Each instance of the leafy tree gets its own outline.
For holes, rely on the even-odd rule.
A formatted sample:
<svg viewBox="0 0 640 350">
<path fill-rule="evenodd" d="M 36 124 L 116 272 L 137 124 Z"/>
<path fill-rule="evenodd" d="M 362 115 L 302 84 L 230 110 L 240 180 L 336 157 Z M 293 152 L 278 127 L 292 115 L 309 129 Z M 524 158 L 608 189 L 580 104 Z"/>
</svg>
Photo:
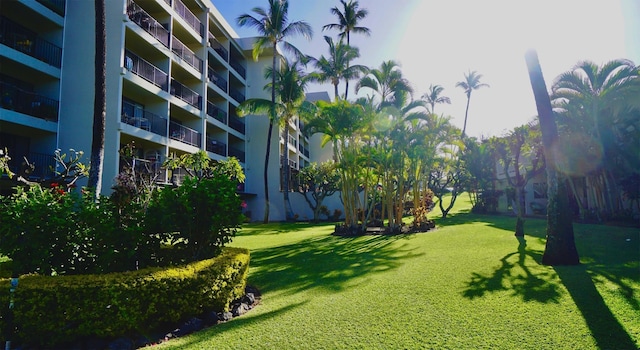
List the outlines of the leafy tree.
<svg viewBox="0 0 640 350">
<path fill-rule="evenodd" d="M 330 10 L 338 19 L 338 23 L 334 23 L 323 26 L 323 31 L 329 29 L 336 29 L 340 30 L 340 38 L 342 39 L 346 38 L 346 42 L 347 46 L 350 46 L 350 36 L 351 32 L 370 35 L 370 29 L 365 27 L 359 26 L 358 22 L 365 18 L 368 14 L 368 10 L 359 8 L 359 2 L 354 0 L 344 1 L 346 0 L 340 0 L 343 8 L 342 10 L 336 6 Z M 347 75 L 342 77 L 345 79 L 345 91 L 344 98 L 348 99 L 349 80 L 355 77 L 352 76 Z M 351 58 L 347 58 L 346 65 L 346 69 L 349 70 Z"/>
<path fill-rule="evenodd" d="M 526 52 L 525 59 L 537 108 L 546 165 L 548 203 L 547 208 L 547 227 L 546 244 L 542 259 L 542 263 L 546 265 L 579 265 L 579 258 L 575 242 L 572 219 L 568 206 L 568 195 L 566 187 L 558 173 L 556 159 L 553 150 L 553 145 L 558 141 L 558 133 L 552 110 L 550 99 L 538 59 L 536 51 L 532 50 Z"/>
<path fill-rule="evenodd" d="M 497 210 L 497 197 L 499 192 L 495 190 L 494 182 L 495 178 L 494 174 L 496 163 L 496 158 L 494 154 L 495 144 L 499 139 L 496 137 L 486 140 L 478 141 L 475 137 L 464 138 L 464 150 L 461 155 L 464 164 L 469 174 L 469 180 L 466 186 L 466 191 L 469 193 L 473 207 L 471 211 L 485 213 Z"/>
<path fill-rule="evenodd" d="M 431 84 L 428 92 L 422 95 L 422 99 L 426 102 L 431 106 L 430 113 L 435 113 L 435 104 L 442 103 L 451 104 L 450 98 L 445 96 L 441 96 L 441 94 L 444 89 L 445 88 L 439 85 L 435 85 Z"/>
<path fill-rule="evenodd" d="M 370 88 L 379 99 L 378 111 L 387 106 L 393 106 L 397 108 L 402 108 L 405 104 L 407 100 L 407 96 L 414 92 L 408 80 L 402 76 L 402 72 L 398 63 L 392 60 L 382 62 L 379 68 L 371 69 L 367 75 L 360 79 L 356 87 L 356 92 L 363 88 Z"/>
<path fill-rule="evenodd" d="M 304 198 L 313 212 L 313 221 L 318 223 L 321 212 L 322 204 L 325 198 L 330 196 L 337 192 L 340 188 L 340 176 L 337 170 L 336 164 L 332 161 L 328 161 L 319 164 L 315 162 L 301 169 L 298 175 L 299 181 L 298 191 Z"/>
<path fill-rule="evenodd" d="M 314 32 L 307 22 L 301 21 L 289 22 L 288 16 L 289 0 L 268 0 L 269 5 L 268 9 L 256 7 L 252 10 L 257 16 L 255 17 L 249 14 L 242 14 L 236 19 L 239 26 L 247 26 L 255 28 L 260 34 L 253 46 L 252 54 L 255 61 L 266 47 L 271 47 L 273 54 L 271 71 L 276 71 L 278 45 L 282 44 L 285 49 L 295 54 L 300 58 L 304 57 L 297 48 L 289 43 L 285 39 L 291 36 L 299 34 L 310 40 Z M 271 139 L 273 131 L 273 124 L 277 120 L 276 109 L 276 75 L 272 73 L 271 90 L 271 100 L 272 106 L 269 114 L 270 120 L 267 135 L 267 140 L 263 178 L 264 182 L 265 200 L 265 206 L 264 223 L 268 223 L 269 219 L 269 195 L 268 166 L 270 155 L 271 143 Z"/>
<path fill-rule="evenodd" d="M 456 83 L 456 87 L 459 87 L 463 89 L 467 97 L 467 102 L 466 106 L 464 123 L 462 131 L 462 137 L 466 137 L 466 129 L 468 113 L 471 95 L 474 90 L 477 90 L 482 87 L 489 87 L 489 84 L 481 83 L 480 80 L 482 78 L 482 74 L 480 74 L 475 71 L 470 71 L 464 75 L 465 80 Z"/>
</svg>

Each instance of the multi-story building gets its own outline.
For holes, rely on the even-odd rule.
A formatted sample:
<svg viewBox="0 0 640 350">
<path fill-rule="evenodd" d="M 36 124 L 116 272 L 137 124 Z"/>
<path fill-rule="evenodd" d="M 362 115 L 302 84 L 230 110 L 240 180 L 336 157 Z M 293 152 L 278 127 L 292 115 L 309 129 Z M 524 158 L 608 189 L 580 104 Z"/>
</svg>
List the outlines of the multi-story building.
<svg viewBox="0 0 640 350">
<path fill-rule="evenodd" d="M 120 167 L 119 148 L 131 142 L 135 143 L 138 162 L 159 171 L 159 182 L 179 181 L 181 173 L 161 169 L 160 165 L 169 156 L 205 150 L 211 158 L 221 160 L 234 155 L 242 164 L 247 178 L 241 192 L 245 196 L 254 220 L 262 220 L 264 197 L 263 177 L 268 121 L 265 116 L 237 117 L 236 108 L 247 98 L 271 98 L 265 90 L 264 69 L 271 64 L 273 52 L 265 51 L 257 62 L 251 58 L 253 38 L 239 38 L 210 0 L 106 0 L 106 121 L 103 192 L 108 194 Z M 24 156 L 37 166 L 31 176 L 40 178 L 50 176 L 54 150 L 84 150 L 86 163 L 91 149 L 94 91 L 94 2 L 70 0 L 2 0 L 0 13 L 0 148 L 7 148 L 12 159 L 12 167 L 18 168 Z M 294 171 L 316 160 L 326 159 L 326 151 L 318 151 L 318 159 L 313 153 L 314 147 L 319 150 L 319 141 L 302 135 L 300 121 L 291 122 L 289 140 L 283 140 L 275 127 L 268 172 L 270 180 L 271 220 L 284 220 L 279 170 L 279 157 L 285 150 L 289 152 L 290 166 Z M 303 203 L 299 215 L 310 216 Z M 319 97 L 329 99 L 327 94 Z"/>
</svg>

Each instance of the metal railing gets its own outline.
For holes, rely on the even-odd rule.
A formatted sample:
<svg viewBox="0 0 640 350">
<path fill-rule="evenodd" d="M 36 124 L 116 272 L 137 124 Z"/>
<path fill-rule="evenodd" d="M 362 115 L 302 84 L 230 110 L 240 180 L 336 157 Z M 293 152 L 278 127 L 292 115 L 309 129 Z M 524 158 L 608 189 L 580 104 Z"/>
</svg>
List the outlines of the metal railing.
<svg viewBox="0 0 640 350">
<path fill-rule="evenodd" d="M 244 151 L 234 147 L 229 147 L 228 154 L 229 157 L 235 157 L 241 162 L 245 162 L 245 153 Z"/>
<path fill-rule="evenodd" d="M 208 37 L 209 43 L 213 50 L 217 52 L 224 60 L 228 62 L 229 60 L 229 53 L 224 46 L 212 35 L 214 34 L 209 33 Z"/>
<path fill-rule="evenodd" d="M 124 63 L 124 67 L 128 70 L 162 89 L 162 90 L 167 91 L 168 83 L 168 75 L 164 72 L 147 61 L 127 50 L 125 52 Z"/>
<path fill-rule="evenodd" d="M 1 98 L 0 102 L 0 106 L 5 109 L 11 110 L 46 120 L 58 122 L 59 101 L 32 92 L 21 89 L 11 84 L 3 82 L 0 82 L 0 94 Z"/>
<path fill-rule="evenodd" d="M 226 92 L 228 92 L 228 82 L 210 66 L 208 66 L 208 77 L 211 82 L 212 82 L 221 89 Z"/>
<path fill-rule="evenodd" d="M 122 104 L 122 108 L 121 121 L 125 123 L 151 132 L 161 136 L 167 136 L 167 119 L 145 110 L 142 111 L 142 116 L 134 116 L 134 112 L 135 106 L 129 102 L 123 101 Z"/>
<path fill-rule="evenodd" d="M 182 1 L 178 0 L 174 0 L 173 5 L 174 9 L 179 16 L 184 19 L 187 24 L 202 36 L 204 35 L 204 26 L 196 16 L 186 7 Z"/>
<path fill-rule="evenodd" d="M 218 120 L 222 123 L 226 125 L 227 123 L 227 113 L 220 108 L 208 101 L 207 102 L 207 107 L 206 114 Z"/>
<path fill-rule="evenodd" d="M 201 141 L 200 133 L 192 129 L 177 123 L 173 121 L 170 121 L 169 126 L 169 137 L 174 140 L 182 142 L 196 147 L 200 147 Z"/>
<path fill-rule="evenodd" d="M 293 148 L 297 148 L 298 143 L 296 138 L 292 135 L 290 133 L 288 136 L 288 142 Z"/>
<path fill-rule="evenodd" d="M 218 154 L 222 156 L 226 156 L 227 154 L 227 145 L 224 143 L 213 138 L 209 136 L 206 136 L 206 147 L 207 151 L 212 152 Z"/>
<path fill-rule="evenodd" d="M 12 154 L 8 164 L 10 170 L 17 174 L 23 175 L 28 179 L 32 181 L 50 179 L 55 178 L 56 159 L 53 155 L 34 152 L 24 153 Z M 25 158 L 29 164 L 33 166 L 33 170 L 26 166 Z M 8 149 L 11 155 L 12 150 Z"/>
<path fill-rule="evenodd" d="M 202 102 L 201 96 L 194 91 L 180 83 L 172 78 L 171 83 L 170 94 L 182 100 L 187 103 L 196 108 L 201 109 L 201 100 Z"/>
<path fill-rule="evenodd" d="M 132 161 L 134 170 L 139 174 L 146 175 L 154 177 L 158 177 L 157 181 L 161 182 L 165 180 L 160 178 L 165 176 L 160 176 L 164 170 L 162 167 L 163 162 L 161 158 L 155 159 L 149 159 L 133 158 Z"/>
<path fill-rule="evenodd" d="M 231 59 L 229 62 L 230 66 L 238 73 L 239 73 L 241 77 L 246 79 L 246 70 L 238 61 Z"/>
<path fill-rule="evenodd" d="M 196 57 L 195 53 L 192 51 L 185 45 L 181 42 L 173 35 L 172 46 L 172 51 L 184 60 L 191 66 L 195 68 L 198 72 L 202 72 L 203 66 L 203 62 L 200 58 Z"/>
<path fill-rule="evenodd" d="M 240 103 L 245 101 L 245 95 L 237 89 L 236 88 L 232 88 L 230 87 L 228 92 L 230 96 Z"/>
<path fill-rule="evenodd" d="M 0 43 L 19 51 L 57 68 L 61 68 L 61 63 L 62 49 L 54 44 L 40 37 L 34 32 L 4 17 L 0 17 Z"/>
<path fill-rule="evenodd" d="M 66 0 L 36 0 L 51 10 L 64 17 L 65 15 L 65 8 Z"/>
<path fill-rule="evenodd" d="M 231 128 L 244 134 L 246 129 L 244 121 L 236 116 L 231 116 L 230 115 L 228 124 Z"/>
<path fill-rule="evenodd" d="M 132 0 L 127 0 L 127 15 L 131 21 L 135 23 L 162 43 L 165 47 L 169 48 L 169 37 L 170 35 L 168 30 Z"/>
</svg>

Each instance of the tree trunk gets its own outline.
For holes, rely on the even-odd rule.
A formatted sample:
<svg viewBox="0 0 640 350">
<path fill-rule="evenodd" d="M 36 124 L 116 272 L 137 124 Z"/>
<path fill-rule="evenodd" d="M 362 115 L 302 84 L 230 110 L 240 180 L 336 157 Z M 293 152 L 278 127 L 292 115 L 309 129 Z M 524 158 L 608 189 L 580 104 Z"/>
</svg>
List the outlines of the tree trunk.
<svg viewBox="0 0 640 350">
<path fill-rule="evenodd" d="M 287 221 L 293 220 L 293 216 L 294 216 L 290 201 L 289 195 L 290 189 L 290 170 L 288 152 L 288 140 L 289 136 L 288 121 L 284 125 L 284 153 L 282 159 L 281 173 L 283 180 L 283 195 L 284 203 L 285 217 Z"/>
<path fill-rule="evenodd" d="M 515 230 L 515 236 L 520 237 L 524 237 L 524 228 L 526 208 L 525 207 L 525 201 L 524 186 L 515 186 L 515 194 L 516 198 L 515 202 L 517 206 L 517 220 Z"/>
<path fill-rule="evenodd" d="M 88 187 L 94 189 L 96 197 L 100 195 L 102 182 L 104 151 L 106 108 L 106 37 L 105 14 L 105 0 L 95 0 L 95 58 L 94 63 L 95 67 L 94 74 L 94 106 L 90 163 L 90 168 L 88 182 Z"/>
<path fill-rule="evenodd" d="M 465 117 L 462 132 L 462 137 L 464 138 L 466 135 L 466 129 L 468 113 L 469 106 L 470 102 L 470 98 L 471 94 L 469 93 L 467 96 L 467 101 L 465 113 Z"/>
<path fill-rule="evenodd" d="M 546 166 L 548 189 L 547 230 L 546 244 L 542 259 L 542 263 L 546 265 L 579 265 L 579 257 L 575 244 L 571 213 L 568 206 L 568 199 L 566 185 L 558 179 L 558 174 L 556 170 L 556 162 L 552 146 L 557 143 L 558 134 L 547 89 L 538 60 L 536 51 L 532 50 L 526 53 L 525 57 L 528 69 L 530 80 L 536 103 L 540 124 L 545 157 L 547 161 Z"/>
</svg>

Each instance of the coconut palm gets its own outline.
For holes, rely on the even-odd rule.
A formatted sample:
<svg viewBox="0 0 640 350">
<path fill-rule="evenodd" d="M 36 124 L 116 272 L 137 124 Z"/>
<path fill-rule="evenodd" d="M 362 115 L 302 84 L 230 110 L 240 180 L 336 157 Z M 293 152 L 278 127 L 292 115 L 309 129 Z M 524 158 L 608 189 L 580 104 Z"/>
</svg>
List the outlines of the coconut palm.
<svg viewBox="0 0 640 350">
<path fill-rule="evenodd" d="M 467 101 L 465 113 L 465 117 L 462 132 L 462 137 L 465 137 L 466 133 L 466 129 L 468 113 L 471 95 L 473 91 L 478 89 L 482 87 L 489 87 L 489 84 L 481 83 L 480 80 L 482 78 L 482 74 L 480 74 L 475 71 L 470 71 L 464 75 L 465 79 L 466 80 L 456 83 L 456 87 L 459 87 L 463 89 L 467 97 Z"/>
<path fill-rule="evenodd" d="M 249 14 L 242 14 L 237 19 L 238 25 L 252 27 L 256 29 L 260 35 L 254 43 L 252 53 L 254 60 L 257 60 L 264 49 L 270 47 L 273 55 L 272 62 L 272 71 L 276 70 L 278 46 L 280 44 L 287 50 L 292 52 L 299 57 L 305 56 L 296 48 L 284 39 L 294 35 L 301 35 L 310 40 L 314 32 L 308 22 L 300 21 L 290 22 L 288 18 L 288 12 L 289 4 L 288 0 L 268 0 L 269 6 L 267 9 L 256 7 L 251 10 L 258 16 L 255 17 Z M 264 173 L 263 177 L 264 181 L 265 203 L 264 222 L 268 224 L 269 216 L 268 165 L 270 156 L 271 140 L 273 129 L 273 122 L 277 118 L 275 105 L 276 103 L 276 77 L 273 73 L 271 84 L 271 102 L 272 106 L 269 111 L 270 122 L 269 123 L 265 158 Z"/>
<path fill-rule="evenodd" d="M 269 83 L 266 88 L 274 88 L 278 98 L 274 104 L 269 100 L 256 98 L 252 99 L 248 99 L 239 105 L 238 110 L 240 115 L 269 112 L 270 108 L 275 108 L 276 115 L 278 116 L 275 121 L 283 130 L 283 137 L 285 141 L 285 149 L 283 153 L 281 168 L 281 175 L 283 182 L 283 195 L 287 221 L 293 218 L 293 211 L 291 206 L 289 197 L 290 187 L 290 170 L 287 146 L 289 135 L 289 123 L 297 116 L 307 111 L 313 109 L 313 104 L 305 100 L 305 92 L 306 86 L 309 80 L 302 70 L 301 65 L 298 61 L 291 63 L 285 60 L 282 68 L 278 70 L 268 69 L 265 74 L 266 78 L 275 78 L 276 86 L 272 87 Z"/>
<path fill-rule="evenodd" d="M 349 66 L 349 62 L 355 58 L 359 57 L 359 50 L 343 43 L 342 39 L 336 43 L 329 36 L 323 37 L 329 46 L 329 57 L 322 56 L 316 60 L 312 60 L 317 70 L 316 72 L 311 74 L 312 79 L 321 83 L 330 82 L 334 87 L 335 99 L 339 99 L 338 85 L 341 79 L 347 80 L 359 77 L 360 73 L 364 73 L 368 70 L 366 66 L 360 65 Z"/>
<path fill-rule="evenodd" d="M 350 45 L 350 33 L 352 32 L 361 34 L 370 35 L 370 29 L 362 26 L 358 26 L 358 22 L 365 18 L 368 14 L 367 9 L 360 9 L 358 1 L 350 0 L 347 3 L 345 0 L 341 0 L 343 10 L 342 10 L 336 6 L 331 9 L 331 13 L 335 15 L 338 19 L 338 23 L 334 23 L 323 26 L 323 31 L 329 29 L 337 29 L 341 31 L 339 35 L 342 39 L 346 38 L 347 45 Z M 346 83 L 345 92 L 345 99 L 349 98 L 348 97 L 349 80 L 352 77 L 344 77 Z M 349 66 L 350 59 L 347 62 L 347 69 Z"/>
<path fill-rule="evenodd" d="M 402 108 L 407 100 L 407 96 L 414 92 L 408 80 L 403 77 L 398 62 L 391 60 L 383 62 L 378 69 L 371 69 L 367 75 L 360 79 L 356 87 L 356 92 L 363 88 L 369 88 L 380 98 L 378 109 L 380 110 L 387 106 L 393 106 L 397 108 Z"/>
<path fill-rule="evenodd" d="M 445 88 L 439 85 L 435 85 L 431 84 L 428 92 L 422 95 L 422 99 L 426 102 L 431 106 L 430 113 L 435 113 L 435 104 L 442 103 L 451 104 L 450 98 L 445 96 L 439 96 Z"/>
</svg>

